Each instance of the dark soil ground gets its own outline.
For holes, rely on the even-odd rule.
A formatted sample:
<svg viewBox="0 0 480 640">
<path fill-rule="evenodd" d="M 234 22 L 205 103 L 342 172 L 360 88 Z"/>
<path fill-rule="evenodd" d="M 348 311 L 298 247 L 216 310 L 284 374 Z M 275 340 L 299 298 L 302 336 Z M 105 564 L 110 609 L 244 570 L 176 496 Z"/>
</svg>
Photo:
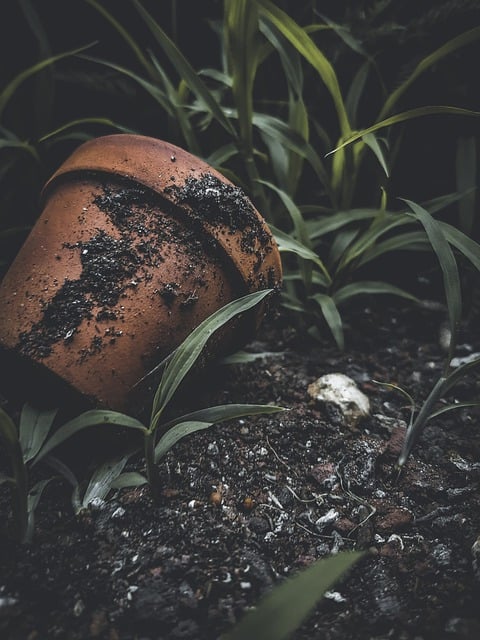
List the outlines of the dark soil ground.
<svg viewBox="0 0 480 640">
<path fill-rule="evenodd" d="M 449 412 L 430 422 L 399 478 L 394 468 L 410 411 L 403 395 L 373 380 L 397 384 L 422 402 L 441 372 L 445 355 L 438 338 L 444 314 L 439 310 L 380 302 L 359 305 L 347 313 L 347 349 L 340 354 L 326 338 L 324 343 L 313 342 L 294 329 L 284 311 L 274 313 L 247 350 L 277 353 L 248 363 L 213 368 L 180 397 L 181 411 L 228 402 L 275 403 L 289 409 L 285 412 L 236 420 L 190 436 L 176 445 L 161 466 L 162 493 L 158 504 L 153 504 L 148 488 L 120 489 L 80 515 L 74 517 L 66 484 L 51 483 L 38 509 L 34 542 L 23 547 L 3 538 L 0 547 L 0 637 L 6 640 L 80 639 L 95 638 L 108 640 L 165 639 L 216 640 L 278 583 L 320 558 L 345 549 L 365 549 L 370 551 L 322 601 L 293 638 L 298 639 L 480 639 L 480 527 L 480 437 L 478 408 Z M 335 406 L 317 406 L 307 393 L 308 384 L 330 371 L 348 374 L 371 401 L 371 413 L 356 426 L 349 427 Z M 457 356 L 480 352 L 478 319 L 462 329 Z M 450 399 L 465 401 L 479 397 L 479 378 L 471 375 L 455 388 Z M 76 446 L 77 462 L 86 465 L 96 447 L 93 441 Z M 8 505 L 4 489 L 0 506 L 5 513 Z M 130 468 L 142 471 L 142 459 Z"/>
</svg>

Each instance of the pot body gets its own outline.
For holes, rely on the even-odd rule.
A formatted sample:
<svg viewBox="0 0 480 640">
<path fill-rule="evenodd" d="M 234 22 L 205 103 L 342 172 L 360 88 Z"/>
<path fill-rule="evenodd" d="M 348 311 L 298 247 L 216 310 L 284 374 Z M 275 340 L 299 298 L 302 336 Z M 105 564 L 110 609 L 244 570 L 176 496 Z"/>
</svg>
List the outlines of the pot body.
<svg viewBox="0 0 480 640">
<path fill-rule="evenodd" d="M 97 138 L 80 146 L 46 184 L 42 197 L 44 209 L 0 286 L 0 342 L 11 374 L 18 370 L 45 394 L 54 379 L 55 394 L 62 387 L 90 400 L 90 404 L 121 410 L 129 409 L 132 399 L 132 388 L 204 319 L 228 302 L 250 291 L 280 286 L 281 265 L 277 247 L 263 219 L 240 190 L 204 162 L 170 143 L 142 136 L 122 134 Z M 219 334 L 214 351 L 222 353 L 243 343 L 256 328 L 235 321 Z M 261 312 L 257 312 L 252 324 L 259 323 Z"/>
</svg>

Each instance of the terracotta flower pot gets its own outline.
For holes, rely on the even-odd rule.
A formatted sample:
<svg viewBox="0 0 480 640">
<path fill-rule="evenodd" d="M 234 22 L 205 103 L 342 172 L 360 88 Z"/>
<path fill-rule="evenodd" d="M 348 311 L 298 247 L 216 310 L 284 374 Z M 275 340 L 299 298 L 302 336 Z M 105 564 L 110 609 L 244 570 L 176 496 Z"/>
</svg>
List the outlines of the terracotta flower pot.
<svg viewBox="0 0 480 640">
<path fill-rule="evenodd" d="M 13 378 L 16 372 L 46 393 L 62 385 L 101 406 L 124 410 L 129 406 L 131 389 L 155 365 L 167 355 L 206 317 L 228 302 L 251 291 L 280 286 L 281 264 L 278 250 L 266 224 L 244 193 L 206 163 L 168 142 L 142 136 L 121 134 L 102 137 L 84 143 L 72 154 L 45 185 L 42 195 L 43 211 L 0 286 L 0 344 L 4 352 L 4 370 Z M 222 334 L 218 349 L 227 351 L 250 337 L 244 324 L 232 323 Z"/>
</svg>

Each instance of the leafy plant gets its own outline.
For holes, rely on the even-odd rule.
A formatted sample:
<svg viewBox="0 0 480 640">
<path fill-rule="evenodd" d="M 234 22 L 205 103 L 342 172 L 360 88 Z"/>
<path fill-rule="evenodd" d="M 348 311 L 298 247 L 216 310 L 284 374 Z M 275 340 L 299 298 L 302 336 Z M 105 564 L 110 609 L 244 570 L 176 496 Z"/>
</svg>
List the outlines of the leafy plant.
<svg viewBox="0 0 480 640">
<path fill-rule="evenodd" d="M 431 251 L 427 238 L 416 230 L 407 210 L 396 211 L 390 204 L 397 202 L 389 189 L 402 141 L 404 123 L 424 117 L 478 117 L 478 112 L 447 105 L 423 105 L 403 110 L 399 108 L 425 75 L 446 58 L 479 40 L 480 30 L 477 26 L 448 40 L 418 61 L 408 75 L 388 88 L 374 60 L 346 25 L 337 25 L 326 17 L 304 27 L 270 0 L 224 0 L 222 25 L 216 24 L 220 49 L 218 67 L 197 70 L 139 0 L 131 3 L 151 33 L 157 49 L 145 52 L 140 43 L 99 0 L 86 1 L 111 24 L 132 52 L 138 72 L 111 61 L 88 56 L 83 58 L 127 76 L 147 93 L 159 110 L 167 114 L 179 143 L 208 161 L 245 188 L 269 222 L 284 255 L 285 284 L 284 305 L 295 311 L 314 335 L 326 323 L 339 347 L 344 347 L 341 308 L 354 297 L 366 294 L 398 295 L 415 301 L 413 295 L 384 278 L 361 280 L 365 267 L 397 251 Z M 443 200 L 444 207 L 459 202 L 463 231 L 468 234 L 471 227 L 474 176 L 463 157 L 472 155 L 471 143 L 458 148 L 458 195 Z M 334 66 L 322 49 L 322 39 L 335 35 L 340 46 L 351 53 L 348 68 L 355 71 L 350 78 Z M 433 214 L 442 207 L 438 200 L 423 204 Z M 267 80 L 272 77 L 279 78 L 273 87 Z M 306 192 L 311 202 L 301 202 Z"/>
<path fill-rule="evenodd" d="M 265 596 L 253 610 L 249 611 L 231 631 L 222 636 L 222 640 L 249 640 L 253 638 L 262 638 L 262 640 L 287 640 L 312 611 L 317 603 L 336 582 L 365 555 L 360 552 L 341 552 L 334 556 L 316 561 L 310 567 L 287 579 Z"/>
<path fill-rule="evenodd" d="M 405 391 L 393 385 L 389 385 L 404 394 L 410 402 L 411 412 L 405 439 L 397 464 L 398 468 L 402 468 L 426 425 L 431 420 L 448 411 L 480 405 L 478 401 L 464 403 L 444 404 L 440 409 L 436 409 L 437 405 L 459 381 L 480 367 L 480 357 L 457 366 L 453 366 L 459 328 L 462 317 L 462 298 L 461 283 L 457 261 L 451 246 L 459 250 L 461 255 L 469 259 L 474 268 L 480 272 L 480 246 L 457 229 L 446 223 L 435 220 L 427 210 L 410 201 L 406 201 L 411 211 L 408 215 L 420 223 L 424 228 L 426 236 L 438 259 L 443 278 L 449 322 L 449 351 L 445 361 L 443 371 L 417 413 L 415 400 Z"/>
<path fill-rule="evenodd" d="M 9 485 L 12 496 L 12 507 L 15 537 L 22 542 L 29 542 L 32 538 L 34 527 L 34 514 L 44 490 L 53 477 L 39 480 L 33 487 L 29 487 L 29 470 L 36 462 L 41 448 L 48 443 L 57 410 L 49 410 L 41 411 L 26 402 L 21 412 L 18 428 L 8 414 L 0 407 L 0 438 L 4 443 L 11 467 L 12 476 L 0 475 L 0 483 Z"/>
<path fill-rule="evenodd" d="M 28 469 L 44 459 L 73 486 L 72 502 L 77 513 L 96 498 L 103 499 L 112 487 L 139 486 L 148 482 L 153 495 L 157 497 L 159 489 L 158 463 L 178 441 L 188 435 L 224 421 L 251 415 L 266 414 L 282 411 L 281 407 L 269 405 L 241 404 L 221 405 L 203 409 L 163 422 L 162 416 L 178 388 L 204 350 L 209 340 L 216 331 L 237 316 L 246 313 L 272 293 L 270 289 L 249 294 L 231 302 L 215 312 L 195 328 L 192 332 L 164 363 L 160 382 L 153 400 L 150 423 L 146 425 L 134 417 L 114 411 L 95 409 L 84 412 L 52 431 L 52 427 L 57 410 L 40 411 L 27 404 L 23 407 L 18 430 L 9 415 L 0 409 L 0 436 L 4 442 L 12 469 L 12 476 L 1 476 L 1 482 L 9 484 L 12 491 L 12 504 L 17 538 L 24 542 L 30 541 L 33 534 L 33 516 L 41 495 L 50 480 L 42 480 L 29 490 Z M 51 452 L 79 432 L 87 428 L 99 425 L 107 425 L 135 430 L 141 432 L 146 468 L 146 478 L 137 472 L 122 472 L 131 456 L 141 450 L 135 446 L 129 453 L 103 463 L 95 470 L 84 490 L 71 471 L 60 460 L 51 458 Z"/>
</svg>

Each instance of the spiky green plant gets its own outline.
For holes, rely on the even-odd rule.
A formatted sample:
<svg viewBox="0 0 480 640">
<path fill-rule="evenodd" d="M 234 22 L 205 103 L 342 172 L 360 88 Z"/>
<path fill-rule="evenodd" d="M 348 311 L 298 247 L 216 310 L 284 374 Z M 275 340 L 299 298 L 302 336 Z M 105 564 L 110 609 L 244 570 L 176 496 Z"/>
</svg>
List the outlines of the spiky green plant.
<svg viewBox="0 0 480 640">
<path fill-rule="evenodd" d="M 86 1 L 112 25 L 132 52 L 139 72 L 113 62 L 88 56 L 88 60 L 115 70 L 137 83 L 169 117 L 180 144 L 209 161 L 247 191 L 271 225 L 285 258 L 285 304 L 305 317 L 313 331 L 326 322 L 340 348 L 344 342 L 340 308 L 354 296 L 365 294 L 392 294 L 414 299 L 411 294 L 382 279 L 364 282 L 357 275 L 364 265 L 399 250 L 426 251 L 429 247 L 424 234 L 417 232 L 404 209 L 398 210 L 389 186 L 402 140 L 403 124 L 421 118 L 477 117 L 480 113 L 450 105 L 430 105 L 401 110 L 402 101 L 434 66 L 480 39 L 478 26 L 452 38 L 426 55 L 391 90 L 380 75 L 373 56 L 369 55 L 346 25 L 336 25 L 325 17 L 303 27 L 270 0 L 224 0 L 219 45 L 219 62 L 216 68 L 196 69 L 139 0 L 131 2 L 151 33 L 158 48 L 147 51 L 99 0 Z M 471 228 L 474 178 L 471 165 L 472 141 L 459 147 L 457 164 L 459 194 L 444 205 L 459 201 L 463 232 Z M 322 49 L 324 35 L 336 35 L 341 46 L 351 52 L 352 77 L 347 79 L 337 70 Z M 374 96 L 365 115 L 365 95 Z M 423 205 L 434 212 L 440 205 Z M 275 85 L 264 81 L 274 77 L 278 79 Z"/>
</svg>

